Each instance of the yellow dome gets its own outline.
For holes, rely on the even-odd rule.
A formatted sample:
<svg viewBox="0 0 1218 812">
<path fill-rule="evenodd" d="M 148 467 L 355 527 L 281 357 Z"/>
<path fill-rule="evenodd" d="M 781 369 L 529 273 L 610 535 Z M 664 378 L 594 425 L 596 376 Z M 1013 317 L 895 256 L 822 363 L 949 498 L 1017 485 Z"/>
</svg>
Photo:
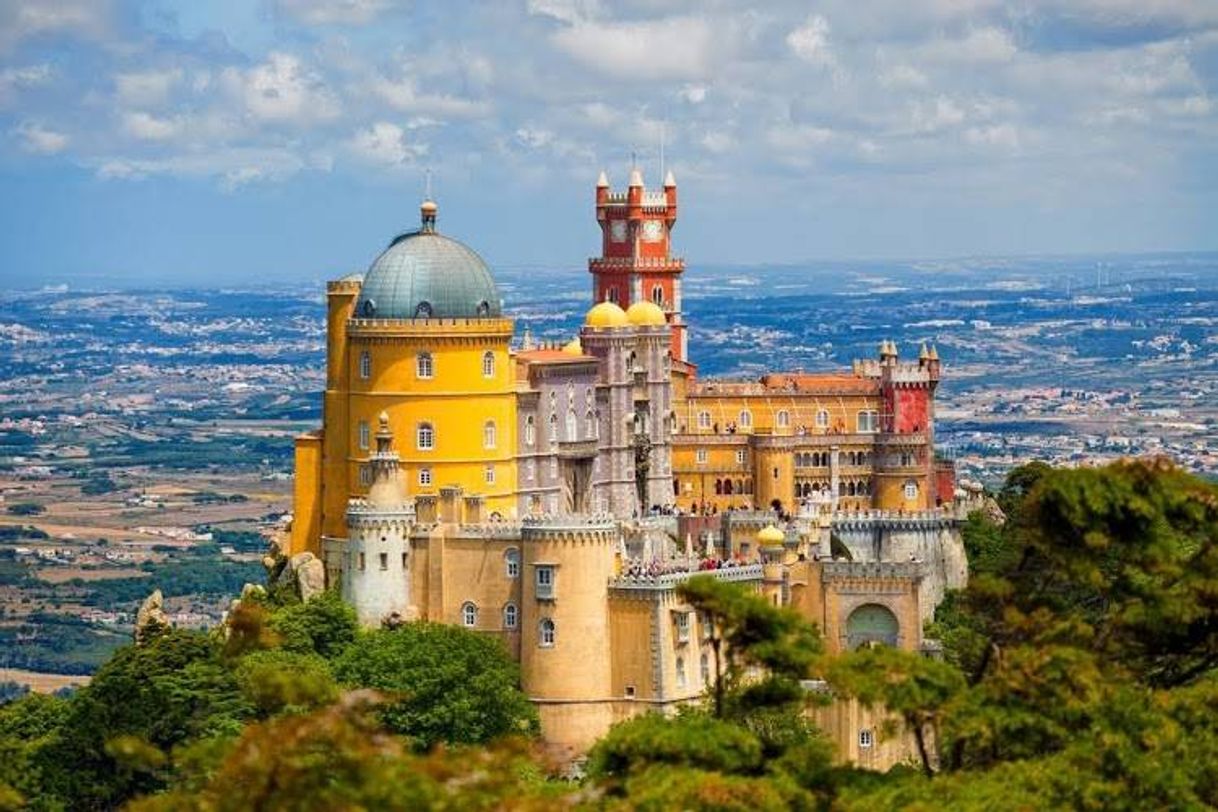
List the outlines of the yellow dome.
<svg viewBox="0 0 1218 812">
<path fill-rule="evenodd" d="M 578 356 L 583 354 L 581 341 L 578 336 L 567 343 L 562 349 L 564 353 Z"/>
<path fill-rule="evenodd" d="M 605 301 L 596 305 L 588 311 L 585 321 L 586 326 L 597 328 L 611 328 L 627 326 L 629 322 L 626 314 L 616 303 Z"/>
<path fill-rule="evenodd" d="M 759 531 L 756 538 L 759 543 L 763 545 L 772 545 L 781 544 L 785 541 L 785 536 L 784 532 L 771 523 Z"/>
<path fill-rule="evenodd" d="M 637 326 L 665 326 L 667 322 L 663 311 L 655 304 L 649 301 L 641 300 L 631 305 L 625 314 L 630 323 Z"/>
</svg>

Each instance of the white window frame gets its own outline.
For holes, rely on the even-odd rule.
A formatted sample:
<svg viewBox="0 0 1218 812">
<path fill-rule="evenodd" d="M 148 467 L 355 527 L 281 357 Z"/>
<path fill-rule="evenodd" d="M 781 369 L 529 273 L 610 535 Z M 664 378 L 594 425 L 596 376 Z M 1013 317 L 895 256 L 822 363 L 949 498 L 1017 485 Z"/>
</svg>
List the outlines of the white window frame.
<svg viewBox="0 0 1218 812">
<path fill-rule="evenodd" d="M 505 573 L 507 578 L 514 579 L 519 578 L 520 570 L 520 551 L 516 548 L 510 548 L 504 552 L 505 566 Z"/>
<path fill-rule="evenodd" d="M 496 478 L 495 467 L 492 463 L 485 466 L 484 475 L 485 484 L 491 485 L 495 484 Z"/>
<path fill-rule="evenodd" d="M 704 448 L 698 448 L 695 453 L 695 457 L 697 465 L 705 465 L 708 461 L 708 451 Z"/>
<path fill-rule="evenodd" d="M 735 453 L 735 460 L 738 465 L 743 465 L 746 463 L 747 457 L 746 451 L 743 449 L 737 449 Z"/>
<path fill-rule="evenodd" d="M 518 628 L 519 620 L 519 614 L 518 609 L 514 603 L 507 603 L 503 609 L 503 628 L 509 630 L 514 630 Z"/>
<path fill-rule="evenodd" d="M 828 428 L 830 424 L 830 415 L 828 410 L 824 409 L 820 409 L 816 414 L 815 423 L 818 428 Z"/>
<path fill-rule="evenodd" d="M 554 621 L 547 617 L 540 620 L 538 626 L 538 646 L 544 648 L 553 648 L 556 643 L 556 627 Z"/>
<path fill-rule="evenodd" d="M 418 485 L 425 487 L 431 487 L 433 480 L 431 467 L 422 467 L 418 469 Z"/>
<path fill-rule="evenodd" d="M 494 352 L 487 350 L 482 357 L 482 373 L 483 377 L 489 379 L 494 378 L 496 366 Z"/>
<path fill-rule="evenodd" d="M 478 607 L 473 601 L 467 601 L 462 604 L 461 611 L 461 621 L 463 626 L 467 628 L 476 628 L 478 617 Z"/>
<path fill-rule="evenodd" d="M 371 485 L 373 479 L 371 466 L 367 464 L 361 464 L 359 467 L 359 479 L 361 486 L 367 487 Z"/>
<path fill-rule="evenodd" d="M 700 429 L 710 429 L 712 426 L 712 417 L 710 412 L 704 410 L 697 413 L 697 427 Z"/>
<path fill-rule="evenodd" d="M 434 378 L 434 359 L 433 354 L 427 351 L 423 351 L 416 354 L 416 377 L 419 379 L 428 380 Z"/>
<path fill-rule="evenodd" d="M 534 445 L 535 441 L 536 427 L 534 415 L 526 415 L 525 424 L 525 444 L 530 447 Z"/>
<path fill-rule="evenodd" d="M 540 600 L 552 600 L 556 595 L 556 569 L 554 565 L 539 564 L 535 566 L 534 580 L 536 597 Z"/>
<path fill-rule="evenodd" d="M 679 689 L 685 689 L 687 685 L 687 676 L 685 666 L 685 661 L 683 656 L 677 656 L 675 662 L 676 687 Z"/>
<path fill-rule="evenodd" d="M 360 378 L 366 380 L 371 377 L 371 356 L 369 351 L 365 350 L 360 353 L 358 369 Z"/>
<path fill-rule="evenodd" d="M 859 731 L 859 747 L 862 749 L 870 749 L 874 744 L 874 735 L 872 729 L 863 729 Z"/>
<path fill-rule="evenodd" d="M 484 423 L 483 430 L 483 443 L 485 449 L 495 449 L 497 446 L 497 423 L 493 420 L 489 420 Z"/>
<path fill-rule="evenodd" d="M 784 409 L 777 412 L 776 420 L 778 428 L 788 428 L 790 425 L 790 412 Z"/>
<path fill-rule="evenodd" d="M 906 500 L 913 500 L 918 498 L 919 490 L 919 486 L 915 480 L 910 479 L 905 482 L 903 488 L 903 495 Z"/>
<path fill-rule="evenodd" d="M 435 447 L 436 432 L 433 424 L 428 421 L 423 421 L 418 424 L 416 428 L 416 446 L 419 451 L 432 451 Z"/>
<path fill-rule="evenodd" d="M 742 409 L 739 415 L 739 428 L 751 428 L 753 424 L 753 420 L 751 411 L 747 409 Z"/>
<path fill-rule="evenodd" d="M 369 450 L 371 443 L 371 435 L 369 423 L 365 420 L 358 421 L 358 445 L 361 450 Z"/>
<path fill-rule="evenodd" d="M 675 636 L 676 642 L 681 643 L 687 643 L 690 639 L 690 616 L 689 612 L 683 611 L 679 611 L 674 614 Z"/>
</svg>

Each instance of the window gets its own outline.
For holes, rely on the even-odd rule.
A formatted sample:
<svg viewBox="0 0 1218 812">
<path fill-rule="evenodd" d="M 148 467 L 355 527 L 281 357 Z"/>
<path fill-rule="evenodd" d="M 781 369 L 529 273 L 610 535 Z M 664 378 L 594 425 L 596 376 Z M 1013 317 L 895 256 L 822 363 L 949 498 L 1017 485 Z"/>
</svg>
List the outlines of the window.
<svg viewBox="0 0 1218 812">
<path fill-rule="evenodd" d="M 867 410 L 858 412 L 857 419 L 857 425 L 859 433 L 870 433 L 878 430 L 878 413 L 870 410 Z"/>
<path fill-rule="evenodd" d="M 427 422 L 418 424 L 417 433 L 417 449 L 425 451 L 429 451 L 434 449 L 435 441 L 435 433 L 433 425 Z"/>
<path fill-rule="evenodd" d="M 367 421 L 361 419 L 358 424 L 358 440 L 359 448 L 363 450 L 369 449 L 370 445 L 370 427 Z"/>
<path fill-rule="evenodd" d="M 619 295 L 618 288 L 616 286 L 608 288 L 608 293 L 607 300 L 618 305 L 619 301 Z"/>
<path fill-rule="evenodd" d="M 537 599 L 553 599 L 555 592 L 555 573 L 553 565 L 537 565 L 535 572 L 535 590 Z"/>
<path fill-rule="evenodd" d="M 494 449 L 497 445 L 497 430 L 496 423 L 492 420 L 484 422 L 483 435 L 484 448 L 489 449 Z"/>
<path fill-rule="evenodd" d="M 822 409 L 816 413 L 816 426 L 819 428 L 827 428 L 829 425 L 829 411 Z"/>
<path fill-rule="evenodd" d="M 366 487 L 371 485 L 372 481 L 372 470 L 371 466 L 365 464 L 359 465 L 359 479 L 360 485 Z"/>
<path fill-rule="evenodd" d="M 533 415 L 527 415 L 525 423 L 525 442 L 527 446 L 532 446 L 535 441 L 535 419 Z"/>
<path fill-rule="evenodd" d="M 701 632 L 701 636 L 704 641 L 709 641 L 712 637 L 714 628 L 712 619 L 710 615 L 706 613 L 699 613 L 699 624 Z"/>
<path fill-rule="evenodd" d="M 675 623 L 676 639 L 678 643 L 685 643 L 689 641 L 690 625 L 689 613 L 683 611 L 675 613 L 674 618 Z"/>
<path fill-rule="evenodd" d="M 739 426 L 742 428 L 750 428 L 752 425 L 752 416 L 749 410 L 745 409 L 740 412 L 739 419 Z"/>
<path fill-rule="evenodd" d="M 421 301 L 416 307 L 416 318 L 430 319 L 433 314 L 433 309 L 430 303 L 426 301 Z"/>
<path fill-rule="evenodd" d="M 590 408 L 586 413 L 585 422 L 586 420 L 586 435 L 589 439 L 597 437 L 597 425 L 595 415 L 593 411 Z"/>
<path fill-rule="evenodd" d="M 476 626 L 477 622 L 478 610 L 476 605 L 471 602 L 465 602 L 461 608 L 461 614 L 462 624 L 466 627 L 472 628 Z"/>
<path fill-rule="evenodd" d="M 912 480 L 907 480 L 904 485 L 904 499 L 911 500 L 917 499 L 918 495 L 918 485 L 916 481 Z"/>
<path fill-rule="evenodd" d="M 496 479 L 495 466 L 493 465 L 486 465 L 484 472 L 485 483 L 489 485 L 493 485 Z"/>
<path fill-rule="evenodd" d="M 520 555 L 519 550 L 512 548 L 506 551 L 504 556 L 506 576 L 513 579 L 519 577 L 520 565 Z"/>
<path fill-rule="evenodd" d="M 712 425 L 711 415 L 709 411 L 700 411 L 697 415 L 697 425 L 699 429 L 710 429 Z"/>
<path fill-rule="evenodd" d="M 685 670 L 685 661 L 683 657 L 677 656 L 675 665 L 676 677 L 676 684 L 679 689 L 683 689 L 686 687 L 687 681 Z"/>
<path fill-rule="evenodd" d="M 380 569 L 383 571 L 388 570 L 388 554 L 383 552 L 379 554 L 379 559 Z"/>
<path fill-rule="evenodd" d="M 790 424 L 790 413 L 786 410 L 780 410 L 777 414 L 777 426 L 781 428 L 788 428 Z"/>
<path fill-rule="evenodd" d="M 432 485 L 432 469 L 429 467 L 423 467 L 418 470 L 418 484 L 424 487 L 428 487 Z"/>
<path fill-rule="evenodd" d="M 700 674 L 703 685 L 709 685 L 711 680 L 710 663 L 708 654 L 702 653 L 700 657 Z"/>
<path fill-rule="evenodd" d="M 518 611 L 516 605 L 512 603 L 509 603 L 504 606 L 503 613 L 503 628 L 511 630 L 517 629 L 518 624 Z"/>
<path fill-rule="evenodd" d="M 865 729 L 859 731 L 859 747 L 865 749 L 873 747 L 873 732 L 869 729 Z"/>
<path fill-rule="evenodd" d="M 360 552 L 358 559 L 358 567 L 360 571 L 364 571 L 366 567 L 366 553 Z"/>
<path fill-rule="evenodd" d="M 419 379 L 431 379 L 434 374 L 434 364 L 432 355 L 428 352 L 420 352 L 416 358 L 416 374 Z"/>
<path fill-rule="evenodd" d="M 543 618 L 539 624 L 539 647 L 554 647 L 556 636 L 554 622 L 548 618 Z"/>
<path fill-rule="evenodd" d="M 493 352 L 488 351 L 483 354 L 482 361 L 482 374 L 484 378 L 493 378 L 495 374 L 495 358 Z"/>
<path fill-rule="evenodd" d="M 625 694 L 626 698 L 630 699 L 634 698 L 636 694 L 636 690 L 634 685 L 625 685 Z"/>
<path fill-rule="evenodd" d="M 557 445 L 558 439 L 558 423 L 557 414 L 551 413 L 549 417 L 549 442 L 552 447 Z"/>
<path fill-rule="evenodd" d="M 743 449 L 738 449 L 735 453 L 735 459 L 737 464 L 741 465 L 745 464 L 746 460 L 746 451 Z"/>
<path fill-rule="evenodd" d="M 700 448 L 696 450 L 696 462 L 701 465 L 706 464 L 708 460 L 708 451 L 704 448 Z"/>
<path fill-rule="evenodd" d="M 658 306 L 663 306 L 664 302 L 664 288 L 660 285 L 653 286 L 651 294 L 652 302 Z"/>
<path fill-rule="evenodd" d="M 566 435 L 565 439 L 568 441 L 574 441 L 578 439 L 578 428 L 576 414 L 572 408 L 567 414 L 565 424 Z"/>
<path fill-rule="evenodd" d="M 404 570 L 408 567 L 408 554 L 405 552 L 401 552 L 401 565 Z"/>
<path fill-rule="evenodd" d="M 371 359 L 369 351 L 364 351 L 360 353 L 359 360 L 359 377 L 364 380 L 371 378 Z"/>
</svg>

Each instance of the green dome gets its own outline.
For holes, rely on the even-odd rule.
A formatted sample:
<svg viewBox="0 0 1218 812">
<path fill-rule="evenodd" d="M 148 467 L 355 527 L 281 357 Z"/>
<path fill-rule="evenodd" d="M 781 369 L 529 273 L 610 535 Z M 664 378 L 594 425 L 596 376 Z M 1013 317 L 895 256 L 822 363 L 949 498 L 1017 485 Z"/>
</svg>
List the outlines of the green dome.
<svg viewBox="0 0 1218 812">
<path fill-rule="evenodd" d="M 501 302 L 497 288 L 486 264 L 474 251 L 457 241 L 434 231 L 434 203 L 429 211 L 424 203 L 424 224 L 420 230 L 398 236 L 373 262 L 365 275 L 355 309 L 355 317 L 386 319 L 441 318 L 496 318 L 501 316 Z"/>
</svg>

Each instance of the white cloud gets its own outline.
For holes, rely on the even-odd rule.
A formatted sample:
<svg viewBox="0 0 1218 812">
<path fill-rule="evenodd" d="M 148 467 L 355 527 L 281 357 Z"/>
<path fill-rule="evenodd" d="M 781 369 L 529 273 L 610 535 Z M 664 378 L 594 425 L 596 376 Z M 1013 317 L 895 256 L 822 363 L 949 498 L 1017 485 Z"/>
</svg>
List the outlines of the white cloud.
<svg viewBox="0 0 1218 812">
<path fill-rule="evenodd" d="M 180 121 L 166 118 L 158 118 L 144 111 L 135 111 L 124 114 L 123 119 L 124 130 L 133 137 L 140 140 L 157 141 L 167 140 L 175 136 L 180 130 Z"/>
<path fill-rule="evenodd" d="M 99 39 L 109 31 L 112 3 L 108 0 L 8 0 L 0 4 L 0 51 L 7 51 L 26 39 L 37 36 L 67 33 Z"/>
<path fill-rule="evenodd" d="M 966 118 L 965 110 L 952 99 L 944 95 L 940 95 L 932 101 L 916 103 L 911 107 L 909 121 L 910 127 L 914 132 L 923 133 L 932 133 L 945 128 L 961 124 Z"/>
<path fill-rule="evenodd" d="M 972 64 L 999 63 L 1011 60 L 1016 54 L 1018 50 L 1009 32 L 1000 28 L 989 26 L 972 30 L 962 38 L 933 40 L 919 49 L 921 56 L 930 60 L 951 63 L 967 63 Z"/>
<path fill-rule="evenodd" d="M 731 149 L 735 144 L 735 140 L 728 134 L 721 131 L 712 131 L 704 134 L 698 142 L 708 151 L 714 154 L 721 154 Z"/>
<path fill-rule="evenodd" d="M 233 68 L 224 69 L 220 78 L 228 90 L 243 106 L 246 112 L 257 120 L 269 122 L 281 122 L 301 125 L 332 118 L 338 115 L 340 108 L 338 100 L 325 85 L 319 74 L 305 67 L 297 57 L 286 53 L 272 52 L 266 62 L 244 71 Z"/>
<path fill-rule="evenodd" d="M 963 134 L 966 141 L 971 144 L 984 146 L 999 147 L 1012 150 L 1019 148 L 1020 144 L 1019 132 L 1012 124 L 997 124 L 997 125 L 967 128 Z"/>
<path fill-rule="evenodd" d="M 693 79 L 703 78 L 710 74 L 715 63 L 730 56 L 730 37 L 717 37 L 705 17 L 683 16 L 636 22 L 578 22 L 554 33 L 552 39 L 556 47 L 577 61 L 598 72 L 621 80 Z"/>
<path fill-rule="evenodd" d="M 370 23 L 395 4 L 389 0 L 274 0 L 273 7 L 278 14 L 293 18 L 310 25 L 322 26 L 334 24 L 347 25 L 360 25 Z"/>
<path fill-rule="evenodd" d="M 444 119 L 477 117 L 488 112 L 489 106 L 486 102 L 440 93 L 419 93 L 416 80 L 410 75 L 395 81 L 379 75 L 372 83 L 371 88 L 378 97 L 395 109 L 402 111 L 434 116 Z"/>
<path fill-rule="evenodd" d="M 95 162 L 97 175 L 103 179 L 136 180 L 155 175 L 165 175 L 218 179 L 222 188 L 233 189 L 256 180 L 269 182 L 286 180 L 307 168 L 322 169 L 318 161 L 311 162 L 291 150 L 276 148 L 237 147 L 194 152 L 173 156 L 156 158 L 104 157 Z"/>
<path fill-rule="evenodd" d="M 599 13 L 599 3 L 595 0 L 528 0 L 527 7 L 528 13 L 532 15 L 550 17 L 561 22 L 574 23 L 594 17 Z"/>
<path fill-rule="evenodd" d="M 416 145 L 408 143 L 405 130 L 401 127 L 393 123 L 381 121 L 355 133 L 348 143 L 351 152 L 363 161 L 371 164 L 390 167 L 408 165 L 427 152 L 427 145 Z"/>
<path fill-rule="evenodd" d="M 791 31 L 786 38 L 787 47 L 800 59 L 811 64 L 821 66 L 832 66 L 835 61 L 828 41 L 829 23 L 823 16 L 814 14 L 809 17 L 803 25 Z"/>
<path fill-rule="evenodd" d="M 515 140 L 526 148 L 534 150 L 543 148 L 551 144 L 554 140 L 554 133 L 548 130 L 525 127 L 521 127 L 516 130 L 515 135 Z"/>
<path fill-rule="evenodd" d="M 12 131 L 20 140 L 22 149 L 28 152 L 44 155 L 49 155 L 61 152 L 66 149 L 70 142 L 69 135 L 50 129 L 43 125 L 32 121 L 24 121 Z"/>
<path fill-rule="evenodd" d="M 925 73 L 909 65 L 903 64 L 890 67 L 880 74 L 880 82 L 884 87 L 899 89 L 921 89 L 928 86 L 929 80 Z"/>
<path fill-rule="evenodd" d="M 48 84 L 52 76 L 50 66 L 45 63 L 20 67 L 10 67 L 0 71 L 0 106 L 7 106 L 13 102 L 21 90 Z"/>
<path fill-rule="evenodd" d="M 708 90 L 705 85 L 697 84 L 690 84 L 684 86 L 678 93 L 678 97 L 687 103 L 695 105 L 700 104 L 706 100 Z"/>
<path fill-rule="evenodd" d="M 149 107 L 163 104 L 169 99 L 171 92 L 184 76 L 180 67 L 166 70 L 156 70 L 119 74 L 115 76 L 116 95 L 120 103 L 128 106 Z"/>
</svg>

